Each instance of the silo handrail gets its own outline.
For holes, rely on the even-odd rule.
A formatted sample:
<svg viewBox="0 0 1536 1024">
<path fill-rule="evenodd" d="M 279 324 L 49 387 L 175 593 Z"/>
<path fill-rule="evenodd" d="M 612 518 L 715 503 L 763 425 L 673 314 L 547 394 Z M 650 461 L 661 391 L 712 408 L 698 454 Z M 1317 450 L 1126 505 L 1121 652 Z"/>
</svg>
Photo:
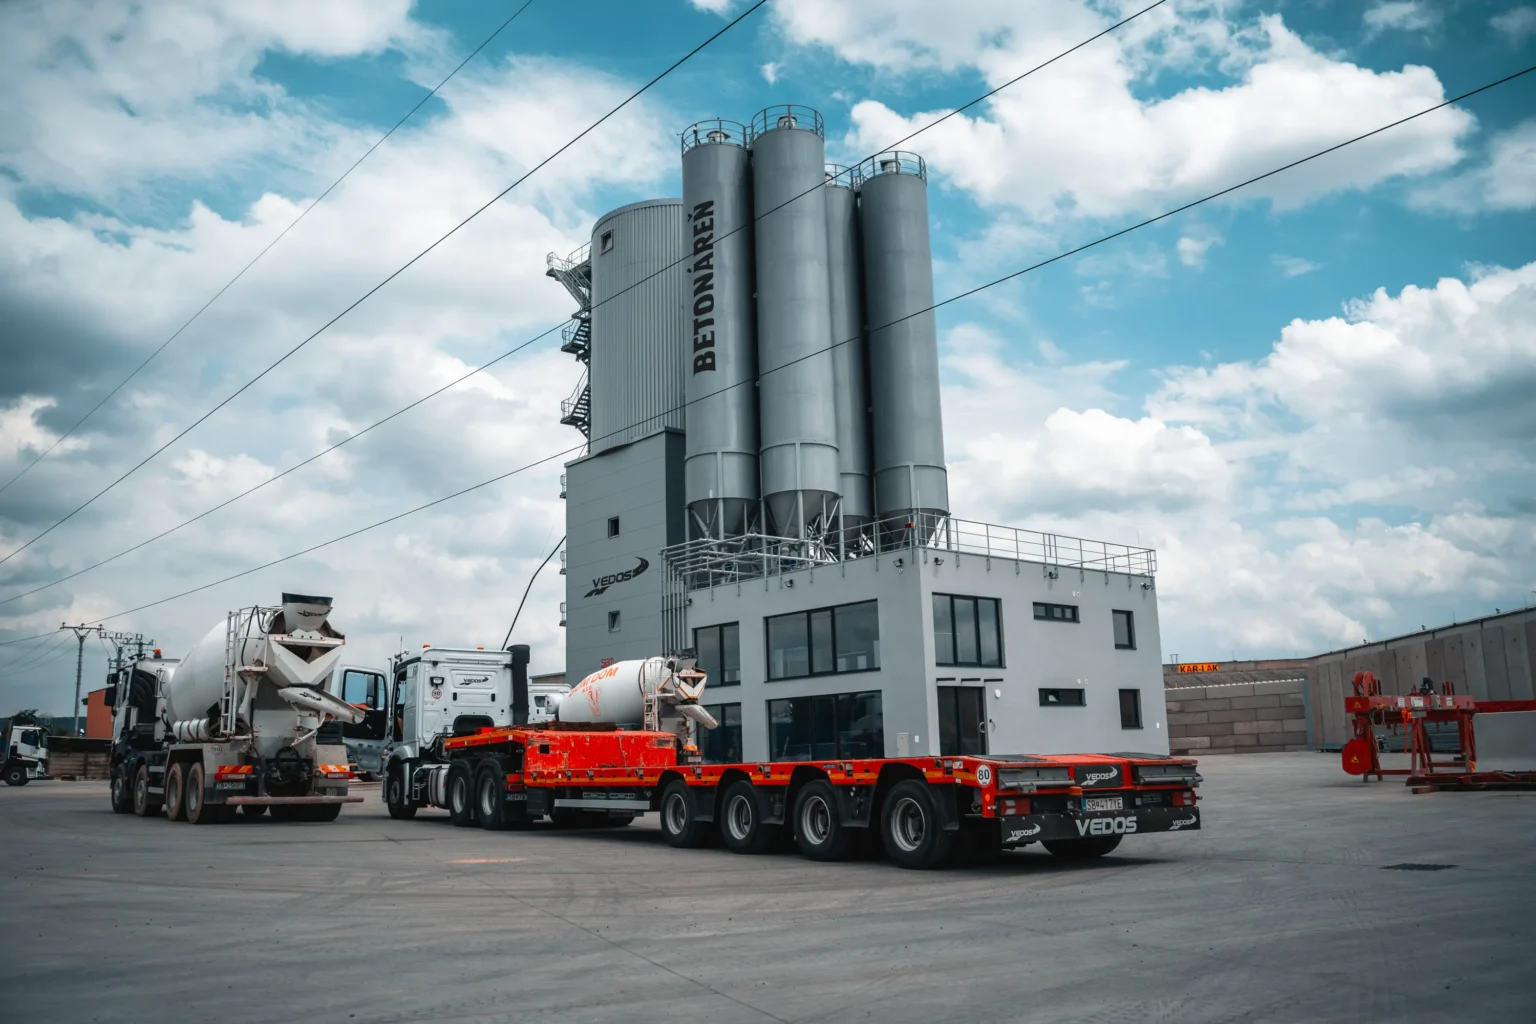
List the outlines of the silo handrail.
<svg viewBox="0 0 1536 1024">
<path fill-rule="evenodd" d="M 795 128 L 812 131 L 821 138 L 825 138 L 824 122 L 821 114 L 813 108 L 796 104 L 781 104 L 768 107 L 754 115 L 751 124 L 750 138 L 754 140 L 768 131 L 783 128 Z"/>
</svg>

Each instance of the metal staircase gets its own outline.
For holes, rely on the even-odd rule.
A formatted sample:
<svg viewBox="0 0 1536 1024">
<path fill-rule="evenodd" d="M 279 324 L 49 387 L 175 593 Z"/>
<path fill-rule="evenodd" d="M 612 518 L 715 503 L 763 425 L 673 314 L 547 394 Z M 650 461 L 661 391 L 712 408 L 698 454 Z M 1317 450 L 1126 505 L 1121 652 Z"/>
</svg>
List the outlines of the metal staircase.
<svg viewBox="0 0 1536 1024">
<path fill-rule="evenodd" d="M 547 275 L 562 284 L 579 305 L 570 322 L 563 330 L 561 351 L 572 355 L 585 367 L 589 365 L 591 353 L 591 251 L 588 243 L 565 257 L 550 252 L 547 256 Z M 591 408 L 590 373 L 584 372 L 571 396 L 561 403 L 561 424 L 575 427 L 590 440 L 590 416 Z"/>
</svg>

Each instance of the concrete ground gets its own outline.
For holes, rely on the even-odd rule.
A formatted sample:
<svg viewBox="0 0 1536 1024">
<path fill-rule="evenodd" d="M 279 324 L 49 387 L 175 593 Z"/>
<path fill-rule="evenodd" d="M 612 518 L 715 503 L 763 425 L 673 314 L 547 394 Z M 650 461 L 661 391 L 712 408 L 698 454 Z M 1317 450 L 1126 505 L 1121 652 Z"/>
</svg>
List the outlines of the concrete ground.
<svg viewBox="0 0 1536 1024">
<path fill-rule="evenodd" d="M 1333 755 L 1297 753 L 1214 757 L 1204 761 L 1204 832 L 1130 838 L 1105 861 L 1067 866 L 1030 847 L 989 868 L 910 873 L 881 862 L 814 864 L 788 853 L 748 859 L 720 850 L 672 851 L 650 821 L 604 833 L 496 833 L 454 829 L 437 813 L 395 823 L 371 797 L 332 824 L 243 823 L 205 828 L 110 814 L 103 784 L 46 782 L 0 791 L 0 1002 L 6 1019 L 30 1021 L 453 1022 L 842 1021 L 1260 1022 L 1271 1021 L 1511 1022 L 1536 1020 L 1536 793 L 1409 794 L 1400 783 L 1365 785 L 1340 773 Z M 1443 871 L 1387 870 L 1403 863 L 1455 865 Z"/>
</svg>

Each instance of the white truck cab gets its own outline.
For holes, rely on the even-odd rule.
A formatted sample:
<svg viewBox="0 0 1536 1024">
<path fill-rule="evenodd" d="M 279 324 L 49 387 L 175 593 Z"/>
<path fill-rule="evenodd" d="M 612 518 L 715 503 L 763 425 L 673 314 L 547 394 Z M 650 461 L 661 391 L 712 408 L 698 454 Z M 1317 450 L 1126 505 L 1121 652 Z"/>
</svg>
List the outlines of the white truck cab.
<svg viewBox="0 0 1536 1024">
<path fill-rule="evenodd" d="M 342 733 L 353 769 L 365 779 L 376 779 L 381 771 L 382 760 L 386 739 L 386 719 L 387 689 L 385 672 L 377 668 L 343 664 L 335 669 L 328 687 L 330 693 L 340 695 L 342 700 L 364 712 L 364 720 L 358 724 L 343 724 Z"/>
<path fill-rule="evenodd" d="M 48 761 L 47 730 L 40 726 L 28 724 L 12 726 L 0 775 L 9 786 L 21 786 L 34 779 L 48 779 Z"/>
</svg>

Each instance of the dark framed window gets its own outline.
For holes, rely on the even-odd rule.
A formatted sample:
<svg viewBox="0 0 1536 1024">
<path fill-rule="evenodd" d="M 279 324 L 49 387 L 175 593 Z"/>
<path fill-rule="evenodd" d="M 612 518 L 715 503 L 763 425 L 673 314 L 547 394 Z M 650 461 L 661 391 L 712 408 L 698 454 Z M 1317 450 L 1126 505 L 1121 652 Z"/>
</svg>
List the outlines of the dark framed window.
<svg viewBox="0 0 1536 1024">
<path fill-rule="evenodd" d="M 1140 689 L 1127 689 L 1121 688 L 1119 692 L 1119 700 L 1121 724 L 1123 729 L 1142 729 L 1142 719 L 1140 693 Z"/>
<path fill-rule="evenodd" d="M 612 229 L 602 233 L 600 237 L 599 252 L 606 253 L 612 250 L 614 242 L 614 235 Z"/>
<path fill-rule="evenodd" d="M 1003 667 L 1000 603 L 997 599 L 934 594 L 932 598 L 932 612 L 937 664 L 943 666 L 960 665 Z"/>
<path fill-rule="evenodd" d="M 611 538 L 620 536 L 620 517 L 615 516 L 608 519 L 607 524 L 607 536 Z"/>
<path fill-rule="evenodd" d="M 706 673 L 708 686 L 712 688 L 717 686 L 736 685 L 741 683 L 739 628 L 737 622 L 698 628 L 694 630 L 694 645 L 700 670 Z"/>
<path fill-rule="evenodd" d="M 876 600 L 765 618 L 767 649 L 767 679 L 778 680 L 873 670 L 880 668 L 878 608 Z"/>
<path fill-rule="evenodd" d="M 621 628 L 621 612 L 618 610 L 610 610 L 607 615 L 608 632 L 618 632 Z"/>
<path fill-rule="evenodd" d="M 1078 707 L 1085 706 L 1085 690 L 1080 688 L 1040 688 L 1039 693 L 1041 707 L 1054 706 L 1071 706 Z"/>
<path fill-rule="evenodd" d="M 720 725 L 712 730 L 699 727 L 697 734 L 697 743 L 700 755 L 706 763 L 727 764 L 739 763 L 743 760 L 742 746 L 741 703 L 726 703 L 720 704 L 704 705 L 704 709 L 712 715 Z"/>
<path fill-rule="evenodd" d="M 1079 623 L 1079 610 L 1077 606 L 1070 605 L 1035 602 L 1033 606 L 1033 616 L 1037 620 Z"/>
<path fill-rule="evenodd" d="M 773 761 L 875 758 L 884 756 L 883 710 L 880 690 L 768 700 L 769 759 Z"/>
<path fill-rule="evenodd" d="M 1132 650 L 1136 648 L 1133 612 L 1126 610 L 1112 610 L 1114 645 L 1116 649 Z"/>
</svg>

